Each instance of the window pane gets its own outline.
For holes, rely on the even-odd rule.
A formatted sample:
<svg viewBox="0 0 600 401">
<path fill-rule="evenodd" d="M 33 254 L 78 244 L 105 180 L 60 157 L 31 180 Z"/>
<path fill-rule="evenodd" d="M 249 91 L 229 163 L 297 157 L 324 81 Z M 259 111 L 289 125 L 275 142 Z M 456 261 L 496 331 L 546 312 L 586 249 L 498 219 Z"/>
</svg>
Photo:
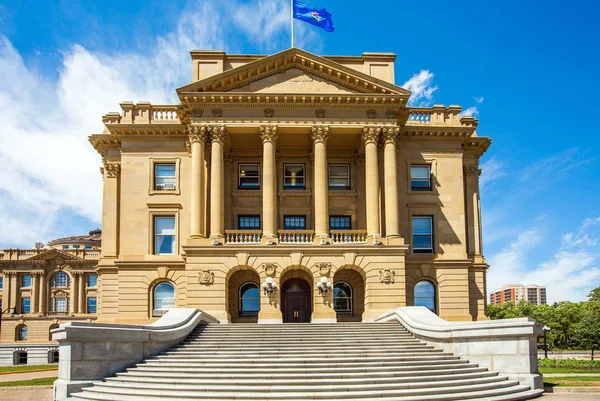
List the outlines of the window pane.
<svg viewBox="0 0 600 401">
<path fill-rule="evenodd" d="M 22 298 L 22 309 L 21 313 L 30 313 L 30 298 Z"/>
<path fill-rule="evenodd" d="M 431 236 L 427 235 L 419 235 L 413 237 L 413 247 L 416 249 L 432 249 L 432 240 Z"/>
<path fill-rule="evenodd" d="M 173 254 L 174 252 L 175 240 L 175 236 L 156 236 L 155 247 L 157 254 Z"/>
<path fill-rule="evenodd" d="M 334 230 L 337 229 L 350 229 L 351 227 L 351 217 L 349 216 L 330 216 L 330 229 Z"/>
<path fill-rule="evenodd" d="M 22 287 L 31 287 L 31 275 L 25 275 L 23 276 L 22 277 Z"/>
<path fill-rule="evenodd" d="M 292 230 L 297 229 L 305 229 L 306 227 L 305 216 L 284 216 L 284 229 Z"/>
<path fill-rule="evenodd" d="M 434 285 L 427 281 L 421 281 L 415 285 L 415 297 L 434 297 L 435 293 L 434 287 L 432 286 Z"/>
<path fill-rule="evenodd" d="M 431 234 L 432 232 L 432 218 L 430 217 L 413 217 L 412 221 L 413 225 L 413 234 Z"/>
<path fill-rule="evenodd" d="M 430 176 L 430 166 L 411 166 L 411 179 L 420 178 L 429 180 Z"/>
<path fill-rule="evenodd" d="M 27 326 L 21 326 L 19 329 L 19 339 L 22 340 L 27 340 L 28 334 L 28 330 Z M 27 354 L 25 352 L 21 353 L 25 355 L 25 364 L 26 362 L 26 356 Z"/>
<path fill-rule="evenodd" d="M 3 287 L 3 279 L 4 278 L 0 277 L 0 289 L 4 288 Z"/>
<path fill-rule="evenodd" d="M 67 312 L 67 299 L 65 298 L 55 298 L 56 307 L 55 311 L 58 312 Z"/>
<path fill-rule="evenodd" d="M 63 249 L 65 250 L 69 249 L 69 246 L 67 245 L 63 245 Z"/>
<path fill-rule="evenodd" d="M 258 189 L 260 186 L 260 173 L 258 164 L 239 164 L 239 188 L 247 188 Z"/>
<path fill-rule="evenodd" d="M 92 298 L 88 298 L 88 313 L 96 313 L 96 298 L 94 297 L 90 297 Z"/>
<path fill-rule="evenodd" d="M 175 164 L 159 164 L 155 165 L 155 171 L 156 177 L 175 177 Z"/>
<path fill-rule="evenodd" d="M 88 275 L 88 287 L 96 287 L 97 285 L 97 275 Z"/>
<path fill-rule="evenodd" d="M 335 298 L 334 301 L 334 310 L 339 311 L 346 311 L 350 310 L 350 300 L 347 298 Z"/>
<path fill-rule="evenodd" d="M 159 284 L 155 287 L 154 294 L 154 309 L 162 309 L 166 310 L 171 309 L 175 307 L 175 300 L 174 287 L 168 283 L 164 282 Z"/>
<path fill-rule="evenodd" d="M 304 179 L 305 172 L 304 171 L 304 164 L 284 164 L 284 186 L 289 187 L 304 187 L 305 184 Z"/>
<path fill-rule="evenodd" d="M 330 175 L 333 176 L 342 176 L 347 177 L 348 175 L 349 170 L 349 166 L 347 165 L 330 165 Z"/>
<path fill-rule="evenodd" d="M 86 245 L 85 248 L 87 250 L 91 250 L 92 248 L 92 246 L 90 245 Z"/>
<path fill-rule="evenodd" d="M 423 306 L 435 313 L 435 303 L 433 298 L 415 298 L 415 303 L 414 301 L 415 306 Z"/>
<path fill-rule="evenodd" d="M 155 217 L 155 234 L 164 235 L 175 235 L 175 217 Z"/>
<path fill-rule="evenodd" d="M 239 229 L 244 230 L 259 230 L 260 228 L 260 216 L 254 215 L 249 215 L 247 216 L 241 215 L 239 216 L 238 217 L 238 225 Z"/>
<path fill-rule="evenodd" d="M 80 245 L 73 245 L 73 249 L 80 249 Z"/>
</svg>

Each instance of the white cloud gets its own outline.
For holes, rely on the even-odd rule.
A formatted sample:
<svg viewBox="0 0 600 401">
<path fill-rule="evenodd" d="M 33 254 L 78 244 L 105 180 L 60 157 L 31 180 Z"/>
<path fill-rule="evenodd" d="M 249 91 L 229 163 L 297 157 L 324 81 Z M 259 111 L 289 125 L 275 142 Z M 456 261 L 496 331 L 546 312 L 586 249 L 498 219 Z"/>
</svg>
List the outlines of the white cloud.
<svg viewBox="0 0 600 401">
<path fill-rule="evenodd" d="M 433 82 L 434 74 L 427 70 L 422 70 L 417 74 L 413 75 L 410 79 L 403 84 L 402 87 L 412 92 L 411 96 L 408 102 L 408 106 L 424 107 L 433 105 L 433 94 L 438 88 L 437 86 L 433 86 Z"/>
<path fill-rule="evenodd" d="M 474 97 L 474 100 L 479 104 L 483 103 L 484 99 L 484 97 L 482 96 L 480 97 Z"/>
<path fill-rule="evenodd" d="M 529 181 L 539 182 L 539 177 L 558 177 L 564 173 L 578 167 L 591 163 L 595 159 L 592 157 L 588 157 L 588 151 L 583 151 L 577 148 L 570 148 L 560 153 L 544 158 L 540 159 L 525 167 L 520 175 L 521 182 L 531 182 Z"/>
<path fill-rule="evenodd" d="M 536 248 L 541 242 L 542 237 L 536 227 L 518 236 L 516 240 L 507 247 L 488 259 L 492 268 L 488 271 L 488 289 L 492 290 L 506 284 L 514 283 L 543 285 L 547 287 L 547 297 L 549 303 L 567 300 L 578 302 L 584 300 L 591 289 L 598 285 L 600 278 L 600 217 L 585 219 L 575 232 L 570 232 L 564 235 L 559 249 L 549 256 L 547 260 L 536 266 L 530 266 L 528 253 L 544 251 Z"/>
<path fill-rule="evenodd" d="M 182 13 L 175 30 L 155 39 L 150 49 L 112 54 L 93 52 L 74 44 L 63 53 L 58 81 L 50 81 L 37 71 L 25 65 L 20 55 L 5 37 L 0 36 L 0 116 L 2 122 L 0 156 L 0 222 L 0 248 L 6 246 L 31 247 L 35 241 L 44 241 L 63 235 L 80 234 L 71 231 L 72 220 L 78 218 L 91 219 L 95 225 L 100 225 L 102 180 L 99 173 L 100 157 L 88 143 L 87 136 L 102 131 L 101 116 L 107 112 L 119 110 L 118 103 L 124 100 L 148 100 L 154 103 L 176 102 L 175 88 L 189 83 L 189 50 L 194 49 L 225 49 L 239 52 L 240 31 L 251 33 L 249 27 L 258 25 L 256 21 L 237 17 L 230 26 L 223 27 L 222 20 L 237 10 L 234 3 L 226 0 L 218 4 L 203 2 Z M 249 36 L 248 41 L 264 47 L 277 40 L 270 40 L 282 30 L 290 29 L 283 23 L 283 14 L 290 6 L 273 1 L 259 0 L 258 7 L 277 16 L 269 26 L 261 26 L 260 34 Z"/>
<path fill-rule="evenodd" d="M 486 186 L 491 182 L 501 177 L 506 175 L 504 168 L 503 163 L 496 160 L 495 155 L 482 164 L 481 167 L 482 173 L 480 177 L 480 185 L 482 189 Z"/>
<path fill-rule="evenodd" d="M 461 117 L 466 116 L 474 116 L 478 114 L 479 114 L 477 107 L 472 106 L 474 107 L 470 107 L 462 111 L 460 114 Z"/>
</svg>

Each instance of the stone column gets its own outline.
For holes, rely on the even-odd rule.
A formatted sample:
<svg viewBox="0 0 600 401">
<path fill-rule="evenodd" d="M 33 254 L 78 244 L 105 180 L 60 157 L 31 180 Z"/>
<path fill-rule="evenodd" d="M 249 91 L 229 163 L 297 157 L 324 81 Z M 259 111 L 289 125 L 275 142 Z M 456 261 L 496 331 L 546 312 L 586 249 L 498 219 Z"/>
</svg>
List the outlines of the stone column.
<svg viewBox="0 0 600 401">
<path fill-rule="evenodd" d="M 32 289 L 30 303 L 30 313 L 35 314 L 33 313 L 37 313 L 37 306 L 38 308 L 37 301 L 38 297 L 39 285 L 38 272 L 34 271 L 33 273 L 32 271 Z"/>
<path fill-rule="evenodd" d="M 377 145 L 381 130 L 379 127 L 364 127 L 362 138 L 365 144 L 365 163 L 366 185 L 366 200 L 367 234 L 370 239 L 375 235 L 380 235 L 380 221 L 379 198 L 379 179 L 378 162 Z"/>
<path fill-rule="evenodd" d="M 87 313 L 86 307 L 85 286 L 85 275 L 82 271 L 77 277 L 79 283 L 78 286 L 78 309 L 79 313 Z"/>
<path fill-rule="evenodd" d="M 16 305 L 12 301 L 12 293 L 16 291 L 16 288 L 13 287 L 12 280 L 12 276 L 17 273 L 9 272 L 4 271 L 4 275 L 3 302 L 4 302 L 2 312 L 6 310 L 8 314 L 12 313 L 11 307 L 12 308 Z"/>
<path fill-rule="evenodd" d="M 19 288 L 17 282 L 17 276 L 16 272 L 9 272 L 9 282 L 10 288 L 9 303 L 9 307 L 12 308 L 16 308 L 17 306 L 17 295 L 19 291 Z M 16 310 L 17 314 L 21 311 Z"/>
<path fill-rule="evenodd" d="M 467 224 L 467 240 L 468 246 L 467 253 L 469 257 L 474 259 L 475 263 L 483 263 L 481 240 L 480 202 L 479 195 L 479 175 L 482 173 L 477 160 L 467 162 L 463 165 L 465 190 L 465 195 L 467 214 L 466 220 Z"/>
<path fill-rule="evenodd" d="M 210 198 L 211 202 L 210 225 L 210 237 L 222 243 L 224 236 L 224 161 L 223 154 L 224 142 L 227 135 L 226 126 L 215 126 L 211 132 L 211 187 Z"/>
<path fill-rule="evenodd" d="M 400 129 L 399 127 L 387 127 L 383 129 L 384 151 L 384 172 L 385 194 L 385 219 L 386 237 L 388 244 L 395 243 L 404 243 L 397 240 L 400 239 L 399 228 L 398 203 L 397 167 L 396 154 L 396 144 Z"/>
<path fill-rule="evenodd" d="M 263 142 L 263 167 L 262 172 L 263 178 L 262 182 L 263 190 L 263 238 L 275 242 L 277 241 L 277 191 L 276 168 L 276 144 L 278 136 L 277 130 L 277 126 L 260 126 L 260 135 Z"/>
<path fill-rule="evenodd" d="M 314 185 L 313 192 L 315 216 L 315 242 L 318 243 L 329 238 L 328 181 L 328 169 L 326 147 L 329 134 L 329 127 L 323 126 L 312 126 L 312 138 L 314 146 L 313 154 L 314 160 Z"/>
<path fill-rule="evenodd" d="M 103 175 L 104 173 L 102 224 L 102 248 L 101 252 L 103 257 L 116 258 L 118 254 L 118 246 L 119 206 L 119 178 L 121 166 L 120 162 L 110 162 L 104 159 Z"/>
<path fill-rule="evenodd" d="M 43 314 L 45 314 L 45 310 L 44 306 L 46 305 L 46 285 L 45 272 L 41 272 L 40 276 L 39 277 L 39 304 L 38 313 Z"/>
<path fill-rule="evenodd" d="M 208 126 L 192 126 L 189 130 L 189 139 L 191 151 L 191 192 L 190 219 L 191 223 L 190 232 L 190 238 L 203 238 L 202 227 L 202 200 L 203 184 L 202 180 L 203 176 L 204 156 L 204 147 L 207 135 Z"/>
<path fill-rule="evenodd" d="M 71 303 L 69 312 L 75 313 L 79 313 L 80 309 L 79 308 L 79 280 L 80 272 L 73 271 L 72 274 L 71 292 L 70 295 L 71 299 Z"/>
</svg>

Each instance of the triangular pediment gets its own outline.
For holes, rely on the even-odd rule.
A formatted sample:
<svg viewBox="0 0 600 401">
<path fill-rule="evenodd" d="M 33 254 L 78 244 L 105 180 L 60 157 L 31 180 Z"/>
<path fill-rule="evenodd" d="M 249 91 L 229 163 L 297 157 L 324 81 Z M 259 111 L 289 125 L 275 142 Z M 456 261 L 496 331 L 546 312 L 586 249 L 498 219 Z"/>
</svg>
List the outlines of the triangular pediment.
<svg viewBox="0 0 600 401">
<path fill-rule="evenodd" d="M 40 253 L 24 260 L 36 261 L 45 260 L 52 260 L 58 258 L 60 258 L 66 261 L 83 261 L 84 259 L 68 253 L 55 249 L 50 249 L 45 252 Z"/>
<path fill-rule="evenodd" d="M 294 48 L 256 60 L 242 66 L 234 68 L 177 89 L 178 94 L 227 92 L 234 93 L 266 93 L 343 94 L 394 95 L 408 98 L 411 92 L 405 89 L 348 67 L 329 59 L 315 55 L 299 49 Z"/>
</svg>

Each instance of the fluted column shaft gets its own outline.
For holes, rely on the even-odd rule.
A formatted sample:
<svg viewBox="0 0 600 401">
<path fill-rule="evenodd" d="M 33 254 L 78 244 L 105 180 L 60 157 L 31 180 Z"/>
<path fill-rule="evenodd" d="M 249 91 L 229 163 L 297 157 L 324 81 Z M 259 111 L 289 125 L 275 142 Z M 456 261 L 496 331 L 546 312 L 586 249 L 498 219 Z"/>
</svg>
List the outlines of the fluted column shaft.
<svg viewBox="0 0 600 401">
<path fill-rule="evenodd" d="M 327 160 L 326 146 L 329 134 L 329 127 L 317 126 L 312 128 L 312 138 L 314 146 L 314 187 L 313 192 L 314 196 L 315 224 L 315 239 L 321 239 L 329 237 L 328 204 L 328 183 Z"/>
<path fill-rule="evenodd" d="M 363 140 L 365 143 L 365 162 L 366 184 L 367 235 L 371 237 L 376 234 L 380 235 L 379 188 L 379 179 L 378 158 L 377 145 L 380 135 L 381 129 L 377 127 L 365 127 L 363 130 Z"/>
<path fill-rule="evenodd" d="M 82 273 L 77 276 L 78 284 L 78 312 L 81 313 L 87 313 L 85 300 L 85 275 L 86 274 Z"/>
<path fill-rule="evenodd" d="M 225 126 L 217 126 L 212 129 L 211 134 L 211 206 L 210 237 L 216 239 L 220 239 L 224 237 L 224 159 L 223 154 L 224 142 L 227 135 Z"/>
<path fill-rule="evenodd" d="M 384 142 L 384 171 L 385 193 L 385 219 L 386 237 L 391 238 L 396 238 L 400 236 L 399 231 L 398 200 L 397 173 L 396 150 L 396 145 L 399 132 L 399 127 L 384 128 L 383 138 Z"/>
<path fill-rule="evenodd" d="M 201 209 L 202 203 L 202 189 L 203 185 L 202 180 L 203 177 L 202 170 L 204 163 L 204 145 L 207 133 L 207 126 L 200 127 L 196 126 L 190 128 L 190 133 L 189 138 L 191 150 L 191 168 L 192 172 L 191 177 L 191 216 L 190 237 L 195 238 L 202 238 L 202 213 Z"/>
<path fill-rule="evenodd" d="M 276 144 L 278 135 L 276 126 L 260 126 L 260 133 L 263 143 L 263 167 L 262 172 L 263 178 L 262 182 L 263 194 L 263 237 L 271 239 L 276 237 L 277 227 L 277 205 L 276 192 L 277 188 L 276 179 Z"/>
<path fill-rule="evenodd" d="M 46 282 L 45 275 L 43 272 L 39 277 L 39 304 L 38 313 L 43 314 L 45 313 L 44 305 L 46 304 Z"/>
</svg>

